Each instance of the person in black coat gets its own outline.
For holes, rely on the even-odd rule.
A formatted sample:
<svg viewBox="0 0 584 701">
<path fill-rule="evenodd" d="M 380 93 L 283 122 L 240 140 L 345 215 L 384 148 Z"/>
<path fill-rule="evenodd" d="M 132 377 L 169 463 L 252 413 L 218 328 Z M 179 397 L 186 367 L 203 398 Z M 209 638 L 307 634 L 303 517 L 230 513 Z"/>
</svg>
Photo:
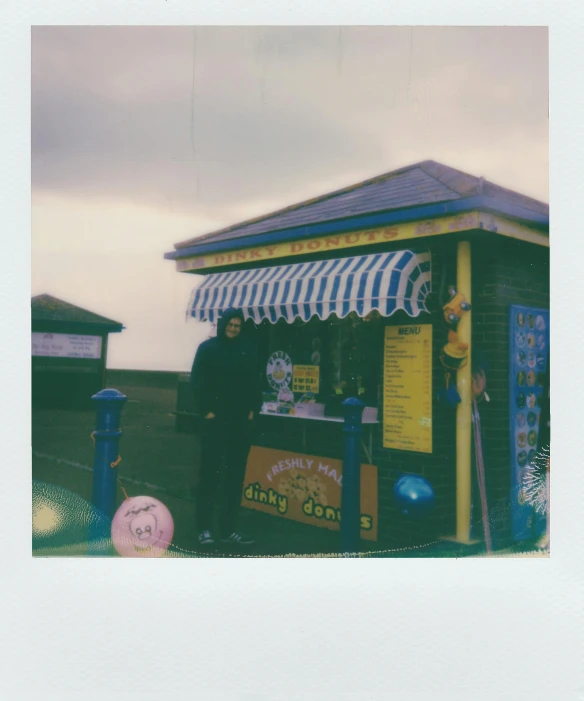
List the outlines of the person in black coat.
<svg viewBox="0 0 584 701">
<path fill-rule="evenodd" d="M 249 453 L 251 424 L 260 406 L 260 397 L 256 353 L 243 334 L 244 317 L 240 309 L 226 309 L 217 323 L 217 336 L 202 343 L 197 350 L 193 364 L 190 381 L 195 405 L 201 417 L 201 461 L 199 481 L 196 491 L 197 522 L 199 533 L 199 543 L 208 547 L 216 542 L 213 524 L 215 513 L 218 512 L 219 536 L 222 542 L 246 545 L 254 542 L 236 531 L 237 517 L 241 500 L 247 459 Z"/>
</svg>

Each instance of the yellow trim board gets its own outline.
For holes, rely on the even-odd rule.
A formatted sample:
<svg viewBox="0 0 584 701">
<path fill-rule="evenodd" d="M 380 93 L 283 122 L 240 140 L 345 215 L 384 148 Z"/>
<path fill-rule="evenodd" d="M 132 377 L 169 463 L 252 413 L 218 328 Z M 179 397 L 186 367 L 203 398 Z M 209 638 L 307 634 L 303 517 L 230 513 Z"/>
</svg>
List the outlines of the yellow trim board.
<svg viewBox="0 0 584 701">
<path fill-rule="evenodd" d="M 457 215 L 417 221 L 374 229 L 334 234 L 303 240 L 291 241 L 185 258 L 176 261 L 176 269 L 180 272 L 189 272 L 256 262 L 262 262 L 315 253 L 332 252 L 388 242 L 413 240 L 433 236 L 437 236 L 479 229 L 544 246 L 549 246 L 549 237 L 524 225 L 493 215 L 477 211 L 473 211 Z"/>
<path fill-rule="evenodd" d="M 179 272 L 183 272 L 218 267 L 304 255 L 311 253 L 342 250 L 387 242 L 406 240 L 476 229 L 479 224 L 479 213 L 475 211 L 453 216 L 412 222 L 374 229 L 328 235 L 307 240 L 300 240 L 242 249 L 177 260 L 176 267 Z"/>
<path fill-rule="evenodd" d="M 479 215 L 479 225 L 481 229 L 508 237 L 546 247 L 549 247 L 549 236 L 541 232 L 519 223 L 498 216 L 480 212 Z"/>
</svg>

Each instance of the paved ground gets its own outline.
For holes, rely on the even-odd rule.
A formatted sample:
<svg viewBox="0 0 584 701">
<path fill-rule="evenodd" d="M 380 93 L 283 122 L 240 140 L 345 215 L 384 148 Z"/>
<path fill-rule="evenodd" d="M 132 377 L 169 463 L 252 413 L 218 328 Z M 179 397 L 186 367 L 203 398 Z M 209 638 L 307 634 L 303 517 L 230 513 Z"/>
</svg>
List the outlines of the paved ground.
<svg viewBox="0 0 584 701">
<path fill-rule="evenodd" d="M 129 398 L 122 415 L 120 449 L 122 460 L 118 468 L 121 485 L 118 489 L 118 503 L 124 500 L 122 488 L 131 496 L 149 495 L 164 501 L 173 515 L 175 530 L 170 556 L 182 557 L 284 556 L 294 554 L 304 556 L 338 556 L 340 545 L 339 533 L 302 524 L 246 509 L 241 509 L 241 529 L 256 538 L 256 544 L 246 549 L 229 550 L 221 549 L 201 551 L 196 545 L 195 512 L 193 496 L 198 458 L 198 441 L 194 435 L 176 432 L 174 415 L 176 391 L 138 387 L 117 387 Z M 32 416 L 33 480 L 62 487 L 90 503 L 91 497 L 93 450 L 91 434 L 95 427 L 95 414 L 90 411 L 34 410 Z M 360 554 L 364 557 L 452 557 L 475 556 L 483 554 L 480 544 L 470 547 L 442 541 L 412 548 L 400 547 L 399 543 L 378 544 L 362 541 Z M 86 555 L 85 545 L 76 541 L 60 544 L 58 548 L 36 550 L 36 555 Z M 528 552 L 529 546 L 525 543 L 520 549 Z M 508 554 L 513 551 L 508 549 L 498 554 Z M 110 547 L 107 554 L 114 554 Z"/>
</svg>

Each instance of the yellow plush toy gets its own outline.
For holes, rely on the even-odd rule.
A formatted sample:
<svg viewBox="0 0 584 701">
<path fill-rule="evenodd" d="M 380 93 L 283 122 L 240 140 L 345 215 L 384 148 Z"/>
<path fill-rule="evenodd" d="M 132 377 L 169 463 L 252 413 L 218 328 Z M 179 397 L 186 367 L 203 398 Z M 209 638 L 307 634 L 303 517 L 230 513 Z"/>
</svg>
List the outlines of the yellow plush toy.
<svg viewBox="0 0 584 701">
<path fill-rule="evenodd" d="M 462 317 L 464 313 L 470 310 L 471 306 L 466 299 L 464 294 L 456 291 L 455 287 L 450 287 L 449 292 L 451 299 L 443 308 L 444 319 L 448 325 L 454 325 L 458 323 Z"/>
<path fill-rule="evenodd" d="M 443 307 L 443 312 L 444 320 L 450 328 L 448 335 L 448 342 L 443 349 L 440 358 L 443 365 L 449 369 L 458 370 L 466 364 L 468 356 L 468 344 L 459 341 L 456 326 L 464 314 L 472 308 L 466 299 L 464 294 L 456 291 L 455 287 L 450 287 L 448 291 L 451 298 Z"/>
</svg>

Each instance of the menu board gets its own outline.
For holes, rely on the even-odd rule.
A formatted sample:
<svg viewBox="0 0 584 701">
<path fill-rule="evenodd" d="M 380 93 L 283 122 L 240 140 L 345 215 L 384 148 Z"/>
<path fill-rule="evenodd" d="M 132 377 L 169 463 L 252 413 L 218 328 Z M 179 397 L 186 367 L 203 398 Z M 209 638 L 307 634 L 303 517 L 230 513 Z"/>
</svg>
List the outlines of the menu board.
<svg viewBox="0 0 584 701">
<path fill-rule="evenodd" d="M 511 462 L 511 519 L 512 535 L 515 540 L 521 540 L 542 533 L 545 528 L 545 515 L 537 513 L 526 501 L 523 487 L 524 483 L 526 465 L 534 463 L 538 451 L 541 408 L 548 369 L 549 343 L 549 310 L 513 305 L 510 309 L 510 414 Z"/>
<path fill-rule="evenodd" d="M 293 365 L 293 373 L 292 388 L 293 392 L 311 392 L 318 395 L 319 389 L 319 366 L 315 365 Z"/>
<path fill-rule="evenodd" d="M 426 453 L 432 453 L 432 327 L 429 323 L 422 325 L 390 326 L 385 328 L 384 358 L 383 444 L 385 448 L 395 449 Z"/>
</svg>

